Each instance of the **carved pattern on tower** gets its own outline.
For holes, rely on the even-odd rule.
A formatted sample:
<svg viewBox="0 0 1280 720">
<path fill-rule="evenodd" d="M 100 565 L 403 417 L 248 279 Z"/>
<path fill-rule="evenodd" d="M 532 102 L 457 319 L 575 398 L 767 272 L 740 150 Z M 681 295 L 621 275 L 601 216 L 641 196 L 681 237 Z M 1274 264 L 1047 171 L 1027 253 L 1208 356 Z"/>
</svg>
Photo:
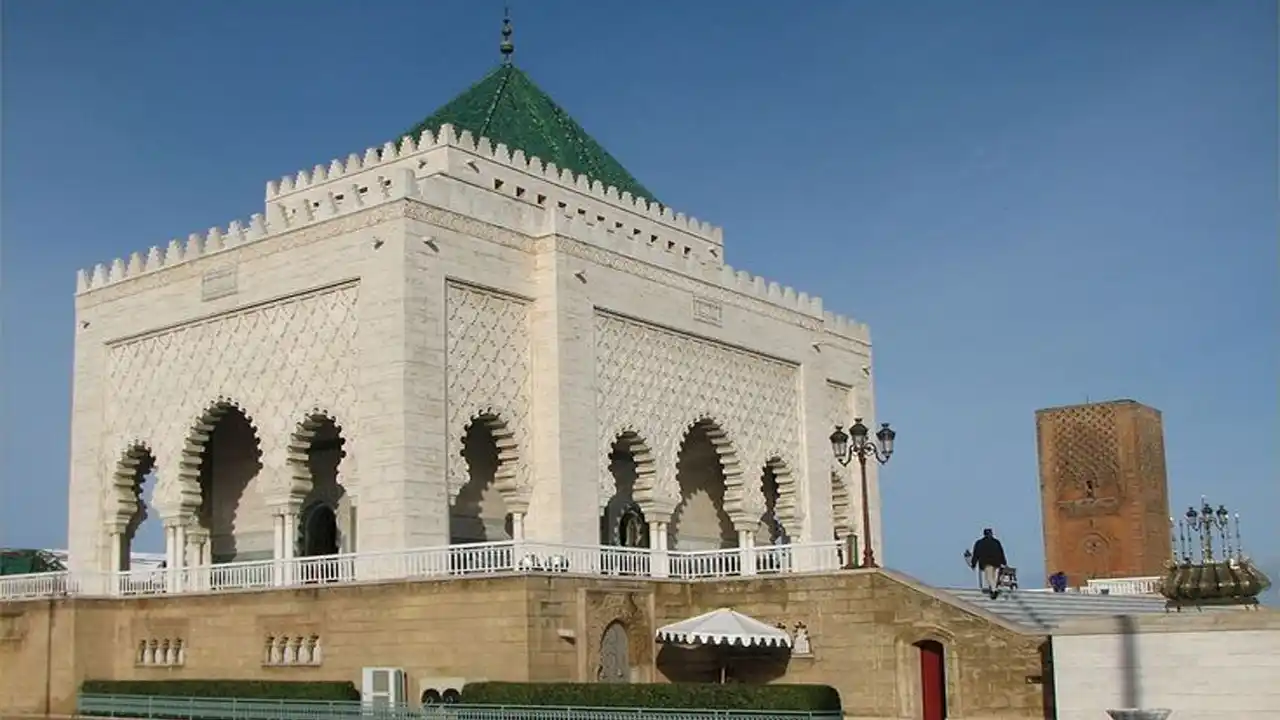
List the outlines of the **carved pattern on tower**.
<svg viewBox="0 0 1280 720">
<path fill-rule="evenodd" d="M 837 532 L 850 532 L 857 524 L 853 515 L 854 506 L 851 491 L 852 475 L 850 466 L 843 466 L 830 455 L 830 475 L 832 482 L 831 494 L 834 526 Z M 853 392 L 850 387 L 837 383 L 828 381 L 825 390 L 825 404 L 827 412 L 827 432 L 831 432 L 838 426 L 847 428 L 851 423 L 851 415 L 854 411 L 853 402 Z"/>
<path fill-rule="evenodd" d="M 725 431 L 740 463 L 741 476 L 726 481 L 744 483 L 743 508 L 755 518 L 764 512 L 764 498 L 758 480 L 768 459 L 779 456 L 789 467 L 798 467 L 799 425 L 798 373 L 792 364 L 700 338 L 605 313 L 597 313 L 595 320 L 596 372 L 600 496 L 605 502 L 615 492 L 608 466 L 610 450 L 618 434 L 629 429 L 639 433 L 654 451 L 658 466 L 656 494 L 672 504 L 680 497 L 674 471 L 681 442 L 690 426 L 700 419 L 711 419 Z"/>
<path fill-rule="evenodd" d="M 454 499 L 469 479 L 469 471 L 463 455 L 463 439 L 472 420 L 485 415 L 493 415 L 505 425 L 503 432 L 510 433 L 510 438 L 496 438 L 501 445 L 508 440 L 513 441 L 516 452 L 512 481 L 518 488 L 527 489 L 529 481 L 528 425 L 530 418 L 531 396 L 529 308 L 525 301 L 506 295 L 450 281 L 446 289 L 447 327 L 447 447 L 450 501 Z"/>
<path fill-rule="evenodd" d="M 1106 405 L 1085 405 L 1068 409 L 1057 421 L 1054 444 L 1055 458 L 1054 472 L 1059 484 L 1059 492 L 1062 499 L 1091 501 L 1115 499 L 1121 492 L 1121 472 L 1116 412 L 1113 407 Z"/>
<path fill-rule="evenodd" d="M 298 420 L 318 407 L 342 422 L 349 456 L 343 468 L 352 466 L 356 432 L 356 347 L 358 287 L 354 283 L 302 296 L 249 308 L 111 345 L 108 352 L 105 427 L 108 440 L 103 451 L 104 476 L 114 472 L 123 452 L 138 440 L 154 448 L 160 481 L 154 497 L 160 509 L 174 511 L 179 492 L 178 464 L 194 423 L 222 397 L 242 407 L 257 430 L 264 457 L 282 453 Z"/>
</svg>

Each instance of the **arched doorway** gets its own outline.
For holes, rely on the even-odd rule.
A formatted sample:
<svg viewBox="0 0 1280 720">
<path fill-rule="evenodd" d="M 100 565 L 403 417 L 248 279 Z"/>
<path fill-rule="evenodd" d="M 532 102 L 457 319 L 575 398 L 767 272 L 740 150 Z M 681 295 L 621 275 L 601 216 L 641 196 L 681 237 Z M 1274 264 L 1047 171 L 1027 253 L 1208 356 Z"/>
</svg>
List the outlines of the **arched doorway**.
<svg viewBox="0 0 1280 720">
<path fill-rule="evenodd" d="M 339 532 L 336 514 L 327 503 L 315 503 L 304 513 L 302 527 L 301 556 L 308 557 L 335 555 L 340 552 Z"/>
<path fill-rule="evenodd" d="M 710 420 L 697 422 L 686 434 L 677 457 L 677 479 L 681 497 L 670 524 L 668 548 L 681 551 L 717 550 L 738 547 L 738 534 L 725 507 L 726 481 L 721 455 L 721 446 L 725 444 L 723 431 Z"/>
<path fill-rule="evenodd" d="M 648 527 L 646 519 L 635 498 L 637 486 L 642 480 L 647 484 L 652 483 L 653 459 L 646 442 L 634 431 L 625 431 L 617 437 L 610 453 L 608 471 L 613 481 L 615 491 L 601 510 L 600 523 L 600 541 L 601 545 L 643 548 L 649 547 Z"/>
<path fill-rule="evenodd" d="M 201 502 L 195 516 L 200 529 L 208 535 L 208 546 L 200 552 L 207 554 L 206 564 L 269 559 L 273 554 L 270 535 L 257 531 L 269 514 L 256 485 L 262 468 L 261 451 L 257 430 L 249 416 L 232 401 L 223 399 L 211 406 L 200 419 L 199 429 L 190 436 L 184 465 L 199 467 L 197 483 Z"/>
<path fill-rule="evenodd" d="M 920 669 L 920 700 L 922 720 L 945 720 L 947 716 L 947 701 L 946 692 L 947 682 L 945 666 L 945 648 L 940 642 L 933 640 L 924 640 L 914 644 L 919 653 Z"/>
<path fill-rule="evenodd" d="M 115 516 L 111 525 L 117 530 L 110 535 L 112 543 L 110 547 L 112 570 L 127 572 L 132 571 L 132 559 L 134 552 L 141 550 L 156 552 L 167 550 L 162 529 L 152 507 L 153 495 L 157 485 L 154 456 L 148 446 L 139 441 L 124 451 L 117 462 L 113 475 L 114 509 Z M 164 578 L 153 571 L 144 570 L 127 578 L 128 590 L 133 590 L 135 584 L 145 587 L 164 582 Z"/>
<path fill-rule="evenodd" d="M 298 520 L 292 551 L 300 557 L 356 552 L 354 541 L 355 508 L 342 481 L 341 469 L 345 458 L 347 441 L 335 419 L 318 410 L 305 417 L 297 426 L 290 447 L 294 492 L 304 491 L 300 504 L 304 509 Z"/>
<path fill-rule="evenodd" d="M 484 415 L 469 423 L 463 440 L 462 451 L 468 471 L 468 480 L 459 491 L 450 508 L 450 543 L 455 545 L 510 540 L 512 528 L 508 526 L 509 510 L 497 484 L 499 470 L 503 462 L 495 430 L 500 424 L 496 417 Z"/>
<path fill-rule="evenodd" d="M 602 636 L 600 651 L 600 665 L 597 678 L 599 682 L 614 683 L 625 683 L 630 682 L 630 671 L 629 644 L 625 626 L 620 621 L 615 621 L 606 628 Z"/>
</svg>

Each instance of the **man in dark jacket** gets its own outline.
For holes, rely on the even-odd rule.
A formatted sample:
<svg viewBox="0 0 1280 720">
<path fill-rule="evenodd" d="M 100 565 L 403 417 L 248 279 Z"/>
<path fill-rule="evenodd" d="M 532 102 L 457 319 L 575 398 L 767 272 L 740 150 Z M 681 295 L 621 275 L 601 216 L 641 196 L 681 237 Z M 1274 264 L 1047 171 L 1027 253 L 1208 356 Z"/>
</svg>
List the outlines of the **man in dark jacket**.
<svg viewBox="0 0 1280 720">
<path fill-rule="evenodd" d="M 1007 559 L 1001 542 L 995 538 L 991 528 L 985 528 L 982 537 L 975 542 L 969 560 L 971 568 L 977 568 L 981 570 L 983 587 L 994 599 L 998 593 L 998 578 L 999 570 L 1007 565 Z"/>
</svg>

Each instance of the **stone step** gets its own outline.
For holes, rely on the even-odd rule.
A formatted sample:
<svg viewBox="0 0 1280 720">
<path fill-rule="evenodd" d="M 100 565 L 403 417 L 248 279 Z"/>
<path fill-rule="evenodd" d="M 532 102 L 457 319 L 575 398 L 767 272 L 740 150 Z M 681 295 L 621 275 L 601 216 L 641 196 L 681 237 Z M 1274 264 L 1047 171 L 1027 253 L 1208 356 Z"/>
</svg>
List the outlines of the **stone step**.
<svg viewBox="0 0 1280 720">
<path fill-rule="evenodd" d="M 1061 593 L 1005 592 L 994 600 L 980 590 L 955 588 L 944 591 L 963 601 L 1013 622 L 1043 631 L 1050 631 L 1064 621 L 1073 618 L 1162 613 L 1166 612 L 1165 599 L 1158 596 L 1120 596 Z"/>
</svg>

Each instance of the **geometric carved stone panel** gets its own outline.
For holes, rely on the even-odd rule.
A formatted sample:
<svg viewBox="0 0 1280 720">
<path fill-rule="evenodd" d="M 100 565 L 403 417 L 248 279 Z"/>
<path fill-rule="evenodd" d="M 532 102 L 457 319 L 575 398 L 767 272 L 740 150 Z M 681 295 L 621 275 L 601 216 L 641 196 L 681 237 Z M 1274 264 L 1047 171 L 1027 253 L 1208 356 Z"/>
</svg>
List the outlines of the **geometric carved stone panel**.
<svg viewBox="0 0 1280 720">
<path fill-rule="evenodd" d="M 668 498 L 679 498 L 674 469 L 679 448 L 688 428 L 702 418 L 712 419 L 725 431 L 740 461 L 746 483 L 744 501 L 748 510 L 763 511 L 763 497 L 756 485 L 767 460 L 777 457 L 796 470 L 800 435 L 798 373 L 790 363 L 690 335 L 598 311 L 595 320 L 596 376 L 600 497 L 606 500 L 613 495 L 613 480 L 608 469 L 610 450 L 617 436 L 627 429 L 639 433 L 654 453 L 659 470 L 656 489 Z"/>
<path fill-rule="evenodd" d="M 123 450 L 135 439 L 151 446 L 159 463 L 156 499 L 162 509 L 176 489 L 177 462 L 194 421 L 222 395 L 243 408 L 256 429 L 263 455 L 283 451 L 296 425 L 314 408 L 324 409 L 341 425 L 351 454 L 357 433 L 355 374 L 358 285 L 350 284 L 287 300 L 266 304 L 114 344 L 107 352 L 104 473 L 113 472 Z"/>
<path fill-rule="evenodd" d="M 1064 496 L 1088 499 L 1117 496 L 1121 486 L 1121 470 L 1119 460 L 1119 442 L 1116 416 L 1113 408 L 1107 405 L 1085 405 L 1065 410 L 1068 415 L 1058 417 L 1053 446 L 1055 458 L 1054 472 L 1059 484 L 1059 490 Z"/>
<path fill-rule="evenodd" d="M 853 487 L 851 466 L 842 466 L 832 455 L 831 464 L 832 494 L 832 509 L 835 528 L 841 534 L 849 532 L 858 525 L 853 516 L 854 502 L 850 491 Z M 838 426 L 846 429 L 851 421 L 850 416 L 853 411 L 853 393 L 851 388 L 834 382 L 828 382 L 826 388 L 827 430 L 832 431 Z"/>
<path fill-rule="evenodd" d="M 853 393 L 851 387 L 828 381 L 825 394 L 826 398 L 825 402 L 827 413 L 827 419 L 826 428 L 828 432 L 833 431 L 837 426 L 847 428 L 852 421 L 850 416 L 855 410 L 852 405 L 853 399 Z M 839 463 L 832 457 L 833 468 L 840 468 Z"/>
<path fill-rule="evenodd" d="M 497 417 L 513 435 L 518 453 L 514 480 L 519 487 L 528 488 L 530 451 L 528 445 L 531 399 L 529 308 L 526 302 L 510 296 L 450 281 L 446 289 L 447 379 L 446 394 L 447 416 L 447 449 L 450 498 L 454 498 L 469 479 L 467 466 L 462 454 L 467 425 L 478 416 L 489 414 Z"/>
</svg>

